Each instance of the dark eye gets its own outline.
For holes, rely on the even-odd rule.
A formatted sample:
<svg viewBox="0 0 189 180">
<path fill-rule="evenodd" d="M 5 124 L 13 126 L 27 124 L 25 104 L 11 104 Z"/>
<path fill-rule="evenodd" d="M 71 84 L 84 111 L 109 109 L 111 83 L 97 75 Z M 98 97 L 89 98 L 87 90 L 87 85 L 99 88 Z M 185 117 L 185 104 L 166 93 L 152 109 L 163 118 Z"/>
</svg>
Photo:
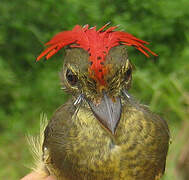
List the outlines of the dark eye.
<svg viewBox="0 0 189 180">
<path fill-rule="evenodd" d="M 67 69 L 66 75 L 67 81 L 68 81 L 70 85 L 75 86 L 77 84 L 78 80 L 77 76 L 74 74 L 73 73 L 70 69 Z"/>
<path fill-rule="evenodd" d="M 125 79 L 126 81 L 129 80 L 130 76 L 131 76 L 132 70 L 130 66 L 129 68 L 126 72 L 125 75 Z"/>
<path fill-rule="evenodd" d="M 126 74 L 129 78 L 132 72 L 131 66 L 127 71 Z"/>
</svg>

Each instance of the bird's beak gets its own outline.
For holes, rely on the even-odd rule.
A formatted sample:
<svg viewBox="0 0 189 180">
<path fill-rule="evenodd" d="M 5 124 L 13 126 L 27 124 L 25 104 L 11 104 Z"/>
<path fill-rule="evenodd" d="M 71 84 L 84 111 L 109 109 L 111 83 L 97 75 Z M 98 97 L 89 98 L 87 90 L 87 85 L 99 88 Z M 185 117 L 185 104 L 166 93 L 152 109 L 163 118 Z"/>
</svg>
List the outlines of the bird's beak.
<svg viewBox="0 0 189 180">
<path fill-rule="evenodd" d="M 94 103 L 89 101 L 89 104 L 93 112 L 97 119 L 101 122 L 103 126 L 109 130 L 113 134 L 115 134 L 115 131 L 119 122 L 121 115 L 122 107 L 121 103 L 121 99 L 118 97 L 113 99 L 110 97 L 105 93 L 104 94 L 100 102 L 101 103 L 95 104 Z"/>
</svg>

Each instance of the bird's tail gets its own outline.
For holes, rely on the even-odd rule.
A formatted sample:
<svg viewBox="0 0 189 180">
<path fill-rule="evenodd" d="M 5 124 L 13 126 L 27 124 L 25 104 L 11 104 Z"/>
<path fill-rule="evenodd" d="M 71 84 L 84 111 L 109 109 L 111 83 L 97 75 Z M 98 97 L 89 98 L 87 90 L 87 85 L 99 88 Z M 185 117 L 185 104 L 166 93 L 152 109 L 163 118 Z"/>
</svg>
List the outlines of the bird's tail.
<svg viewBox="0 0 189 180">
<path fill-rule="evenodd" d="M 45 114 L 41 114 L 40 119 L 40 132 L 38 136 L 33 136 L 29 135 L 28 134 L 27 139 L 29 146 L 29 148 L 32 154 L 34 161 L 33 165 L 32 165 L 31 169 L 41 175 L 41 177 L 45 177 L 49 175 L 49 173 L 47 169 L 43 160 L 43 152 L 42 148 L 44 139 L 44 131 L 48 123 L 47 116 Z"/>
</svg>

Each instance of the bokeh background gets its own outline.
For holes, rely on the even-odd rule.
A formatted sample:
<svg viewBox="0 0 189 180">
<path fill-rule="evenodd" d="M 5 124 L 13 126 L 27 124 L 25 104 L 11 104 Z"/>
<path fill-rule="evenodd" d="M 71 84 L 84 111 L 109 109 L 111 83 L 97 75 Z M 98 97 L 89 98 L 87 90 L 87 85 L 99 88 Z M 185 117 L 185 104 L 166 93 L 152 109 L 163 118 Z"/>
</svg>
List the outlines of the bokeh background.
<svg viewBox="0 0 189 180">
<path fill-rule="evenodd" d="M 35 135 L 38 133 L 40 115 L 43 111 L 50 118 L 52 114 L 68 97 L 60 88 L 60 82 L 58 72 L 61 71 L 64 54 L 64 50 L 48 61 L 41 61 L 35 64 L 35 59 L 44 48 L 43 44 L 49 40 L 55 34 L 63 30 L 69 30 L 73 28 L 75 24 L 97 26 L 99 28 L 109 21 L 114 25 L 120 25 L 119 30 L 124 30 L 132 34 L 141 39 L 151 42 L 149 47 L 160 56 L 156 59 L 152 58 L 148 59 L 143 55 L 133 48 L 128 48 L 130 58 L 132 62 L 136 67 L 134 74 L 133 85 L 130 93 L 143 103 L 149 105 L 151 109 L 166 119 L 170 127 L 172 139 L 167 160 L 166 173 L 163 180 L 189 180 L 189 77 L 189 0 L 150 0 L 146 1 L 136 0 L 98 0 L 94 1 L 84 0 L 61 0 L 57 1 L 51 0 L 0 0 L 0 179 L 16 180 L 20 178 L 30 171 L 28 168 L 32 162 L 32 158 L 29 152 L 25 136 L 29 133 Z"/>
</svg>

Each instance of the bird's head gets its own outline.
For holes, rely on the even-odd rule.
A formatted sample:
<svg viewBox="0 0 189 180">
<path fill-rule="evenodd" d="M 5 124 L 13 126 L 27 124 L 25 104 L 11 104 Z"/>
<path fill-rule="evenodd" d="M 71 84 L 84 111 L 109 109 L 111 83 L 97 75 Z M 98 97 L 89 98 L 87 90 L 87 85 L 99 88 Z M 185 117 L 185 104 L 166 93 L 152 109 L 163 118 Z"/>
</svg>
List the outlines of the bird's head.
<svg viewBox="0 0 189 180">
<path fill-rule="evenodd" d="M 122 89 L 129 89 L 131 83 L 132 67 L 127 56 L 126 47 L 121 45 L 112 48 L 107 55 L 104 62 L 101 62 L 101 66 L 98 70 L 100 74 L 103 78 L 98 80 L 94 73 L 91 73 L 91 66 L 94 64 L 88 59 L 90 58 L 88 52 L 80 48 L 72 48 L 66 49 L 66 55 L 64 61 L 63 70 L 61 74 L 62 79 L 62 83 L 66 90 L 72 94 L 76 95 L 83 94 L 85 98 L 97 104 L 100 102 L 105 93 L 113 99 L 119 95 Z M 103 68 L 108 72 L 105 73 L 101 72 Z"/>
<path fill-rule="evenodd" d="M 89 29 L 87 25 L 83 27 L 76 25 L 72 31 L 64 31 L 54 36 L 46 45 L 50 46 L 37 58 L 37 61 L 46 55 L 46 59 L 57 53 L 62 47 L 69 46 L 66 49 L 66 55 L 64 59 L 64 64 L 61 76 L 63 85 L 65 90 L 77 97 L 77 102 L 85 98 L 94 114 L 107 130 L 114 134 L 121 116 L 121 108 L 122 110 L 121 100 L 122 92 L 129 89 L 131 85 L 132 73 L 132 66 L 128 58 L 125 44 L 128 46 L 133 46 L 148 57 L 150 57 L 145 50 L 156 56 L 158 56 L 149 49 L 143 44 L 149 44 L 125 32 L 119 31 L 113 31 L 118 27 L 111 27 L 106 30 L 104 30 L 108 24 L 97 31 L 95 27 Z"/>
</svg>

